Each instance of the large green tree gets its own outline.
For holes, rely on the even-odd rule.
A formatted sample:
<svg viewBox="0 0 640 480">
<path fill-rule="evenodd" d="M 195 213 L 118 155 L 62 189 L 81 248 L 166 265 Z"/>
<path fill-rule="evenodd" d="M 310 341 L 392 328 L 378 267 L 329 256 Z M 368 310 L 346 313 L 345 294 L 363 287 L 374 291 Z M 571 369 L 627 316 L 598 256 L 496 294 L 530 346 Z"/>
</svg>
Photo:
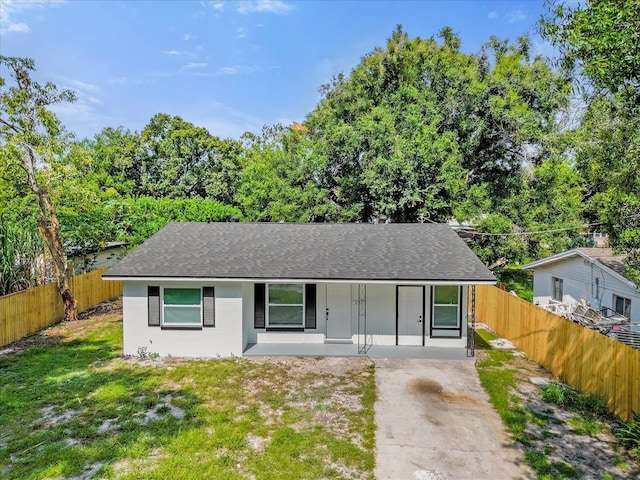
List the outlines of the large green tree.
<svg viewBox="0 0 640 480">
<path fill-rule="evenodd" d="M 476 55 L 460 51 L 460 39 L 448 28 L 442 29 L 438 39 L 410 38 L 399 26 L 387 41 L 386 48 L 378 48 L 364 58 L 349 76 L 339 75 L 321 89 L 322 100 L 305 122 L 313 143 L 313 154 L 319 167 L 318 182 L 339 209 L 339 219 L 368 221 L 373 217 L 384 215 L 395 221 L 416 221 L 421 214 L 435 221 L 445 220 L 468 195 L 487 199 L 486 209 L 498 208 L 522 187 L 521 166 L 541 162 L 544 138 L 556 129 L 555 115 L 567 104 L 569 85 L 563 76 L 555 73 L 543 58 L 530 58 L 528 39 L 524 38 L 513 44 L 492 38 Z"/>
<path fill-rule="evenodd" d="M 140 134 L 140 153 L 141 177 L 140 194 L 158 197 L 181 197 L 206 196 L 227 203 L 232 200 L 235 179 L 237 174 L 237 159 L 240 149 L 240 143 L 230 140 L 222 140 L 212 135 L 204 128 L 195 126 L 176 116 L 172 117 L 166 114 L 156 114 L 150 121 Z"/>
<path fill-rule="evenodd" d="M 602 224 L 602 228 L 609 234 L 612 246 L 629 254 L 628 274 L 640 282 L 640 75 L 640 3 L 636 0 L 590 0 L 579 3 L 549 2 L 549 13 L 541 22 L 541 32 L 560 50 L 562 65 L 573 75 L 586 107 L 579 126 L 574 133 L 573 142 L 567 153 L 575 162 L 576 167 L 583 179 L 589 219 Z"/>
<path fill-rule="evenodd" d="M 35 198 L 38 210 L 37 228 L 52 262 L 53 267 L 64 308 L 65 320 L 77 320 L 77 306 L 70 288 L 65 251 L 60 233 L 60 227 L 55 207 L 47 189 L 43 183 L 39 171 L 56 163 L 56 159 L 64 155 L 68 145 L 68 139 L 62 126 L 49 107 L 58 103 L 75 101 L 75 94 L 68 90 L 61 90 L 51 83 L 41 84 L 33 80 L 32 75 L 35 65 L 32 59 L 0 56 L 0 67 L 8 72 L 13 84 L 7 88 L 6 78 L 0 76 L 0 148 L 2 148 L 0 169 L 4 172 L 17 172 L 19 168 L 22 177 Z"/>
<path fill-rule="evenodd" d="M 243 149 L 240 158 L 240 169 L 235 200 L 243 211 L 246 219 L 256 221 L 285 221 L 296 222 L 321 221 L 329 217 L 333 207 L 314 179 L 315 169 L 310 157 L 310 147 L 305 127 L 295 124 L 291 128 L 279 125 L 264 127 L 260 135 L 249 133 L 243 134 Z"/>
</svg>

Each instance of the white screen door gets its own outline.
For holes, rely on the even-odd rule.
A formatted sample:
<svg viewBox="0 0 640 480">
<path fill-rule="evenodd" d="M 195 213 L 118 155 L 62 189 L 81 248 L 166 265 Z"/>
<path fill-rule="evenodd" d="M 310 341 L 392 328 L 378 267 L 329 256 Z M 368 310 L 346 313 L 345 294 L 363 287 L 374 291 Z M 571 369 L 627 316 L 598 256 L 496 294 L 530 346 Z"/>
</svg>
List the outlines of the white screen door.
<svg viewBox="0 0 640 480">
<path fill-rule="evenodd" d="M 398 286 L 398 307 L 398 345 L 417 345 L 421 346 L 423 343 L 423 299 L 424 289 L 420 286 Z"/>
<path fill-rule="evenodd" d="M 328 310 L 327 325 L 327 339 L 352 339 L 351 314 L 351 284 L 327 284 L 327 306 Z"/>
</svg>

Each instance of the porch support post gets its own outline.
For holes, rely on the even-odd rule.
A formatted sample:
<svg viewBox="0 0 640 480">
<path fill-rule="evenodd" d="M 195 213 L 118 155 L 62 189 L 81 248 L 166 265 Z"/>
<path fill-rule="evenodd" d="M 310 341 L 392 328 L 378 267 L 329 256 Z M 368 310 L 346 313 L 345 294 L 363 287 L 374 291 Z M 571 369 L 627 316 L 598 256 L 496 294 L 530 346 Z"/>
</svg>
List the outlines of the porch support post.
<svg viewBox="0 0 640 480">
<path fill-rule="evenodd" d="M 471 284 L 471 310 L 470 315 L 467 316 L 471 318 L 471 332 L 467 331 L 467 357 L 475 357 L 475 342 L 476 320 L 476 286 Z"/>
</svg>

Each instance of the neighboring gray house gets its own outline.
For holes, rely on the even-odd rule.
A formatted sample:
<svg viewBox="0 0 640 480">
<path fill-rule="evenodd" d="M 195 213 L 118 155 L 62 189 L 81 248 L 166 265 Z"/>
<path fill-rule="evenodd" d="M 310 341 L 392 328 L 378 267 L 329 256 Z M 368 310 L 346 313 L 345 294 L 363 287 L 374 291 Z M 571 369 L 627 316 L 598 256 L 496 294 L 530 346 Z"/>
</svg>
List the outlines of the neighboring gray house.
<svg viewBox="0 0 640 480">
<path fill-rule="evenodd" d="M 77 248 L 67 252 L 67 257 L 76 275 L 99 269 L 105 268 L 113 266 L 125 256 L 130 243 L 123 241 L 114 241 L 112 242 L 106 242 L 101 248 L 93 248 L 86 251 Z"/>
<path fill-rule="evenodd" d="M 493 275 L 449 226 L 438 224 L 308 224 L 258 223 L 173 223 L 168 225 L 103 275 L 104 280 L 123 280 L 124 354 L 136 354 L 139 348 L 165 356 L 204 357 L 242 355 L 247 347 L 256 343 L 352 343 L 365 346 L 375 345 L 442 346 L 462 347 L 466 346 L 468 285 L 496 283 Z"/>
<path fill-rule="evenodd" d="M 631 281 L 624 277 L 625 255 L 615 255 L 611 248 L 577 248 L 526 264 L 522 268 L 534 270 L 534 303 L 543 306 L 556 303 L 568 305 L 570 309 L 582 301 L 597 311 L 606 308 L 630 318 L 631 322 L 640 322 L 640 294 L 636 285 Z"/>
</svg>

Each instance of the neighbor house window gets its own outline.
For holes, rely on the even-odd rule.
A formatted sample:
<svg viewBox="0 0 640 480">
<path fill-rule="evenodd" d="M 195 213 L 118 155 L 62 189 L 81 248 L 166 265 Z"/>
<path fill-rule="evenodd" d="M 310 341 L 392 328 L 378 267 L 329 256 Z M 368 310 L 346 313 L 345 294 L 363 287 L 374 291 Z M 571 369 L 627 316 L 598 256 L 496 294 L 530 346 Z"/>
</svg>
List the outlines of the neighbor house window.
<svg viewBox="0 0 640 480">
<path fill-rule="evenodd" d="M 563 280 L 555 277 L 552 277 L 552 299 L 556 300 L 557 301 L 563 301 Z"/>
<path fill-rule="evenodd" d="M 202 293 L 200 288 L 164 288 L 163 303 L 163 324 L 173 326 L 202 326 Z"/>
<path fill-rule="evenodd" d="M 440 328 L 459 328 L 459 321 L 460 317 L 459 310 L 459 306 L 460 290 L 458 286 L 434 286 L 433 316 L 433 327 Z"/>
<path fill-rule="evenodd" d="M 626 316 L 624 317 L 630 318 L 631 306 L 631 300 L 627 298 L 621 297 L 614 294 L 613 297 L 613 306 L 615 311 L 620 314 Z"/>
<path fill-rule="evenodd" d="M 270 284 L 268 287 L 268 325 L 278 327 L 304 327 L 304 288 L 303 284 Z"/>
</svg>

